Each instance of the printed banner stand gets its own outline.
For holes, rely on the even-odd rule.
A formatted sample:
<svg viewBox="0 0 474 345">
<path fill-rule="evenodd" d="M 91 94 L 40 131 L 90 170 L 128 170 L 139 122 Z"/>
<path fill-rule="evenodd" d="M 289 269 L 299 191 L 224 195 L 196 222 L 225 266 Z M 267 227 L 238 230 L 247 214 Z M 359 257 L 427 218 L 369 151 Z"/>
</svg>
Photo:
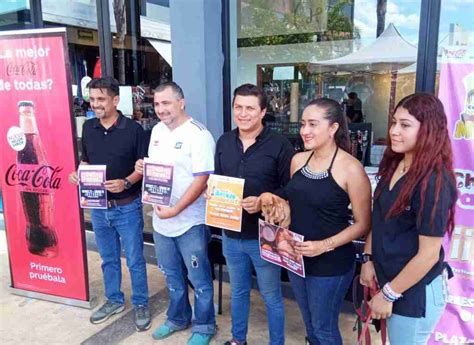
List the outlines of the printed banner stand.
<svg viewBox="0 0 474 345">
<path fill-rule="evenodd" d="M 448 121 L 448 129 L 452 145 L 454 157 L 454 167 L 458 192 L 455 217 L 455 226 L 451 239 L 446 238 L 443 244 L 446 253 L 445 259 L 454 271 L 454 277 L 449 282 L 449 291 L 447 307 L 432 335 L 428 344 L 474 344 L 474 338 L 474 233 L 474 48 L 467 46 L 449 46 L 441 48 L 442 56 L 439 86 L 439 97 L 444 106 Z"/>
<path fill-rule="evenodd" d="M 93 309 L 98 303 L 97 298 L 93 297 L 88 301 L 84 301 L 76 299 L 68 298 L 37 292 L 20 289 L 17 289 L 10 285 L 8 289 L 12 294 L 25 297 L 30 298 L 38 299 L 51 302 L 63 304 L 71 306 L 83 308 L 88 309 Z"/>
<path fill-rule="evenodd" d="M 0 32 L 0 102 L 2 110 L 0 117 L 0 172 L 6 234 L 8 247 L 12 293 L 91 309 L 94 304 L 89 295 L 86 244 L 77 187 L 68 183 L 68 174 L 77 168 L 75 129 L 73 118 L 69 59 L 67 55 L 67 40 L 65 28 Z"/>
</svg>

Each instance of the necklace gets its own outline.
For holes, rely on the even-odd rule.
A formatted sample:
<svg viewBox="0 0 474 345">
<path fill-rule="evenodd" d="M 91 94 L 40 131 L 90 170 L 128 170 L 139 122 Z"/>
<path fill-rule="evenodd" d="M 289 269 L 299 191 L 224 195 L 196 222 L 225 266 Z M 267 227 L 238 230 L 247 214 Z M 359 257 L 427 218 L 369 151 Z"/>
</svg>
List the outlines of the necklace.
<svg viewBox="0 0 474 345">
<path fill-rule="evenodd" d="M 401 174 L 405 174 L 408 170 L 409 168 L 410 167 L 405 165 L 405 161 L 404 158 L 402 162 L 403 166 L 400 171 Z"/>
<path fill-rule="evenodd" d="M 314 172 L 308 167 L 309 159 L 308 161 L 304 167 L 300 170 L 303 175 L 309 179 L 320 180 L 327 178 L 329 175 L 329 171 L 332 167 L 332 164 L 334 160 L 336 153 L 337 155 L 338 148 L 336 148 L 336 152 L 335 152 L 329 168 L 324 171 L 320 172 Z M 313 156 L 313 153 L 310 158 L 310 160 Z"/>
<path fill-rule="evenodd" d="M 328 169 L 322 172 L 314 172 L 309 169 L 308 166 L 304 166 L 301 170 L 301 173 L 306 177 L 310 179 L 314 179 L 319 180 L 327 178 L 329 175 Z"/>
</svg>

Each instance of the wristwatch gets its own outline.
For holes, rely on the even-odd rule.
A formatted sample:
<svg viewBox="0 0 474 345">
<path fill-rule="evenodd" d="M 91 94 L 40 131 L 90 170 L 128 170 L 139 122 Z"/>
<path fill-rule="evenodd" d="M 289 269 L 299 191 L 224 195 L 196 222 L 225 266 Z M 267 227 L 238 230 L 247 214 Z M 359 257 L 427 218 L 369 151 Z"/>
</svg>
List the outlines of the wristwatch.
<svg viewBox="0 0 474 345">
<path fill-rule="evenodd" d="M 366 253 L 362 253 L 360 257 L 361 259 L 362 264 L 366 263 L 370 261 L 372 261 L 372 254 Z"/>
<path fill-rule="evenodd" d="M 131 188 L 132 187 L 132 183 L 126 178 L 124 180 L 124 189 L 127 190 Z"/>
</svg>

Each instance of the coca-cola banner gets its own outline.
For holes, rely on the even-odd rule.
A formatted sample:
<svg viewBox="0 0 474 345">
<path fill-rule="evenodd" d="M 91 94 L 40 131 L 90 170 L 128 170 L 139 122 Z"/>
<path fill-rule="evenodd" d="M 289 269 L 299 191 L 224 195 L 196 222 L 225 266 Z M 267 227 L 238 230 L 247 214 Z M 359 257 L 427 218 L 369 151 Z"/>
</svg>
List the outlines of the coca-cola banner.
<svg viewBox="0 0 474 345">
<path fill-rule="evenodd" d="M 448 120 L 448 127 L 454 154 L 454 165 L 458 190 L 458 198 L 456 210 L 454 231 L 450 241 L 445 239 L 446 259 L 454 271 L 454 277 L 449 282 L 448 305 L 430 340 L 430 344 L 474 344 L 474 197 L 474 49 L 463 46 L 442 47 L 442 58 L 439 87 L 439 96 L 444 105 Z"/>
<path fill-rule="evenodd" d="M 65 303 L 78 304 L 89 300 L 85 240 L 78 200 L 78 192 L 76 187 L 68 183 L 68 173 L 76 169 L 75 137 L 73 131 L 69 69 L 66 34 L 64 29 L 5 32 L 0 33 L 0 171 L 11 274 L 13 290 L 19 292 L 24 291 L 31 296 L 38 292 L 43 296 L 51 295 L 64 298 Z"/>
</svg>

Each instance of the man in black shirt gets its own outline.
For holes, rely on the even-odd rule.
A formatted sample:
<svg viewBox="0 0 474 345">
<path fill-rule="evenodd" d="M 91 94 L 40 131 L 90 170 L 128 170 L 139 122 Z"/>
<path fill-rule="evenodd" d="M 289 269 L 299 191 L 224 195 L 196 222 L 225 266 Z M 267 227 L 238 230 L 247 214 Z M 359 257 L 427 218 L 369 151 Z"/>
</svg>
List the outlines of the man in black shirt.
<svg viewBox="0 0 474 345">
<path fill-rule="evenodd" d="M 348 95 L 348 99 L 346 101 L 347 108 L 346 109 L 346 115 L 352 124 L 353 123 L 359 123 L 363 122 L 362 103 L 360 99 L 358 98 L 358 94 L 354 92 L 350 92 Z"/>
<path fill-rule="evenodd" d="M 82 149 L 81 164 L 106 165 L 106 182 L 108 209 L 91 209 L 91 219 L 97 245 L 102 261 L 106 303 L 93 313 L 90 319 L 91 323 L 96 324 L 104 322 L 110 317 L 124 311 L 124 295 L 121 289 L 121 242 L 124 247 L 132 285 L 132 301 L 135 311 L 135 324 L 138 332 L 150 328 L 150 315 L 148 307 L 148 291 L 146 265 L 143 253 L 143 223 L 142 206 L 140 198 L 140 185 L 141 175 L 134 172 L 135 162 L 146 154 L 147 146 L 144 137 L 144 132 L 140 125 L 122 115 L 117 109 L 119 98 L 119 83 L 110 76 L 92 80 L 88 85 L 90 92 L 90 104 L 97 117 L 84 122 L 82 134 Z M 69 177 L 71 183 L 78 184 L 77 172 L 72 172 Z"/>
<path fill-rule="evenodd" d="M 280 267 L 265 261 L 260 257 L 258 235 L 258 220 L 260 212 L 258 196 L 264 192 L 274 192 L 286 184 L 290 177 L 290 162 L 294 152 L 289 140 L 272 132 L 261 123 L 266 111 L 266 98 L 263 90 L 254 85 L 245 84 L 240 86 L 234 91 L 233 108 L 234 118 L 237 128 L 222 135 L 217 142 L 215 158 L 215 174 L 241 178 L 245 179 L 244 190 L 242 225 L 242 232 L 224 231 L 223 238 L 223 251 L 230 276 L 231 292 L 232 340 L 225 344 L 232 345 L 246 344 L 252 275 L 252 265 L 257 273 L 258 285 L 266 306 L 270 337 L 270 344 L 284 344 L 284 308 L 281 292 Z"/>
</svg>

